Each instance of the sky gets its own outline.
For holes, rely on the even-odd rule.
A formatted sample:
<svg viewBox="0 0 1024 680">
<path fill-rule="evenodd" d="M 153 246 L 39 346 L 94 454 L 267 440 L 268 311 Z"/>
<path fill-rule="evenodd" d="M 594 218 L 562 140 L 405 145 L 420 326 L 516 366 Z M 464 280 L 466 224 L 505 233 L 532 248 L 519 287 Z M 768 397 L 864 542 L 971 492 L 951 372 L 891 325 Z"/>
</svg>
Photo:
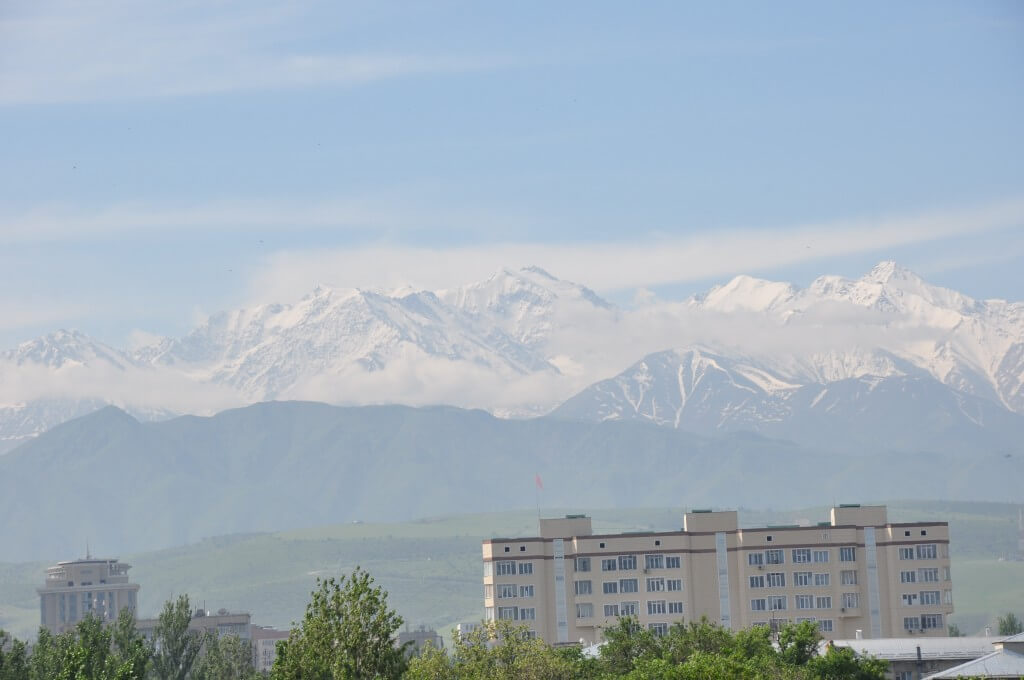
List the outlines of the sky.
<svg viewBox="0 0 1024 680">
<path fill-rule="evenodd" d="M 743 273 L 806 284 L 822 273 L 860 276 L 879 260 L 894 259 L 932 281 L 980 298 L 1024 300 L 1024 5 L 1018 2 L 784 3 L 438 2 L 91 1 L 6 0 L 0 17 L 0 349 L 59 328 L 77 328 L 119 347 L 149 335 L 183 335 L 211 312 L 258 302 L 291 302 L 318 285 L 447 287 L 475 281 L 502 267 L 537 265 L 627 305 L 639 288 L 677 299 Z"/>
</svg>

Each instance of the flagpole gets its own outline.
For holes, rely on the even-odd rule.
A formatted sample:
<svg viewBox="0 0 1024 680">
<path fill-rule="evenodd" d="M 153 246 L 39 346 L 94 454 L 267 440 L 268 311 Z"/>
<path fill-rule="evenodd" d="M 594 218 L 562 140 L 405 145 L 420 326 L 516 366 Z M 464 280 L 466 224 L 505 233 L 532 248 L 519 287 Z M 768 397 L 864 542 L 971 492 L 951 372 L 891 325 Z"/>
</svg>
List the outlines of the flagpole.
<svg viewBox="0 0 1024 680">
<path fill-rule="evenodd" d="M 538 535 L 542 534 L 540 525 L 541 523 L 540 500 L 540 493 L 543 487 L 543 484 L 539 473 L 535 473 L 535 494 L 538 525 Z"/>
</svg>

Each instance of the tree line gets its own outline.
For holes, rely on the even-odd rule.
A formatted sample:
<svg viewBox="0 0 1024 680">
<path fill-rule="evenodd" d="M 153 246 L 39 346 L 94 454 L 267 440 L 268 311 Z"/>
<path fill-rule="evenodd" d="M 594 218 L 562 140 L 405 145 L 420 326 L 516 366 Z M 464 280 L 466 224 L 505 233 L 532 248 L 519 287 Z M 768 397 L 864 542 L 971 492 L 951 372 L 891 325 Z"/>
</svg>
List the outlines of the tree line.
<svg viewBox="0 0 1024 680">
<path fill-rule="evenodd" d="M 777 632 L 764 625 L 735 632 L 707 620 L 676 623 L 660 636 L 627 617 L 603 632 L 606 640 L 595 657 L 585 655 L 578 646 L 555 647 L 529 635 L 527 629 L 506 621 L 488 622 L 469 634 L 456 637 L 452 650 L 428 647 L 414 651 L 396 643 L 403 620 L 388 604 L 388 594 L 359 567 L 348 577 L 319 579 L 301 623 L 294 627 L 288 639 L 277 643 L 277 657 L 268 677 L 274 680 L 691 680 L 710 678 L 737 680 L 881 680 L 886 677 L 887 663 L 881 660 L 856 655 L 851 649 L 828 646 L 820 653 L 821 636 L 813 622 L 783 625 Z M 105 627 L 95 618 L 84 619 L 74 631 L 54 636 L 43 628 L 31 652 L 26 644 L 0 634 L 0 680 L 248 680 L 261 676 L 252 668 L 250 645 L 234 636 L 203 635 L 189 629 L 191 611 L 187 596 L 165 604 L 151 642 L 138 635 L 132 611 L 122 611 L 112 625 Z M 1015 616 L 1008 627 L 1020 626 Z"/>
</svg>

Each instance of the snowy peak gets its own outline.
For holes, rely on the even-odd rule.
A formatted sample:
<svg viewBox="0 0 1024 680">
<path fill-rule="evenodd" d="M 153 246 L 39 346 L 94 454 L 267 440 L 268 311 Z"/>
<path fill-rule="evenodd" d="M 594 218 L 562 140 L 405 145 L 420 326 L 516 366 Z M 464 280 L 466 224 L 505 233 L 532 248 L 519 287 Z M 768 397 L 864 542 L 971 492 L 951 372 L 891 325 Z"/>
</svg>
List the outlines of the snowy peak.
<svg viewBox="0 0 1024 680">
<path fill-rule="evenodd" d="M 125 354 L 93 339 L 77 330 L 66 330 L 62 329 L 42 337 L 21 344 L 15 349 L 0 354 L 0 359 L 19 365 L 34 364 L 57 369 L 72 365 L 88 366 L 102 362 L 121 368 L 125 367 L 130 361 Z"/>
<path fill-rule="evenodd" d="M 726 313 L 742 310 L 749 311 L 765 311 L 777 308 L 792 300 L 798 290 L 791 284 L 760 279 L 745 275 L 738 275 L 725 285 L 715 287 L 705 294 L 694 298 L 694 302 L 705 309 Z"/>
</svg>

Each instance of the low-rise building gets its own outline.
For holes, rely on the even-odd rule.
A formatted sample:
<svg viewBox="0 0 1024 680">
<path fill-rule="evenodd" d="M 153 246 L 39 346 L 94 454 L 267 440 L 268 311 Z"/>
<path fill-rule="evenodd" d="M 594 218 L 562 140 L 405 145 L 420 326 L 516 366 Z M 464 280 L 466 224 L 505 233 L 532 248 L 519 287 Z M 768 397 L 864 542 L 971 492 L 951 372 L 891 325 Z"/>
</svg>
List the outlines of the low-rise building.
<svg viewBox="0 0 1024 680">
<path fill-rule="evenodd" d="M 482 544 L 485 619 L 513 620 L 549 643 L 600 642 L 605 628 L 616 625 L 618 618 L 629 615 L 654 632 L 665 632 L 674 621 L 708 618 L 734 630 L 760 624 L 778 626 L 785 622 L 815 621 L 825 637 L 854 638 L 859 629 L 865 638 L 945 636 L 947 618 L 953 611 L 947 522 L 889 523 L 885 506 L 844 505 L 832 508 L 829 520 L 812 526 L 779 526 L 740 528 L 736 511 L 694 510 L 684 514 L 682 531 L 593 534 L 590 518 L 580 515 L 540 520 L 540 537 L 487 539 Z"/>
<path fill-rule="evenodd" d="M 825 653 L 827 646 L 848 647 L 857 654 L 869 656 L 886 661 L 889 665 L 890 677 L 896 680 L 916 680 L 951 668 L 992 653 L 994 644 L 1003 638 L 990 637 L 905 637 L 899 638 L 832 640 L 822 641 L 819 652 Z"/>
<path fill-rule="evenodd" d="M 975 659 L 928 676 L 925 680 L 951 680 L 957 678 L 986 678 L 1015 679 L 1024 678 L 1024 632 L 1013 636 L 1000 639 L 993 643 L 993 649 L 990 653 Z"/>
<path fill-rule="evenodd" d="M 218 636 L 235 635 L 248 642 L 251 638 L 251 618 L 248 612 L 230 612 L 225 609 L 220 609 L 215 614 L 199 607 L 193 614 L 189 624 L 189 630 L 204 634 L 214 634 Z M 137 629 L 147 640 L 152 640 L 159 619 L 155 618 L 137 620 Z"/>
<path fill-rule="evenodd" d="M 291 631 L 284 631 L 269 627 L 255 625 L 251 626 L 251 634 L 253 658 L 253 667 L 260 672 L 269 672 L 273 665 L 276 658 L 276 649 L 277 643 L 289 637 Z"/>
</svg>

